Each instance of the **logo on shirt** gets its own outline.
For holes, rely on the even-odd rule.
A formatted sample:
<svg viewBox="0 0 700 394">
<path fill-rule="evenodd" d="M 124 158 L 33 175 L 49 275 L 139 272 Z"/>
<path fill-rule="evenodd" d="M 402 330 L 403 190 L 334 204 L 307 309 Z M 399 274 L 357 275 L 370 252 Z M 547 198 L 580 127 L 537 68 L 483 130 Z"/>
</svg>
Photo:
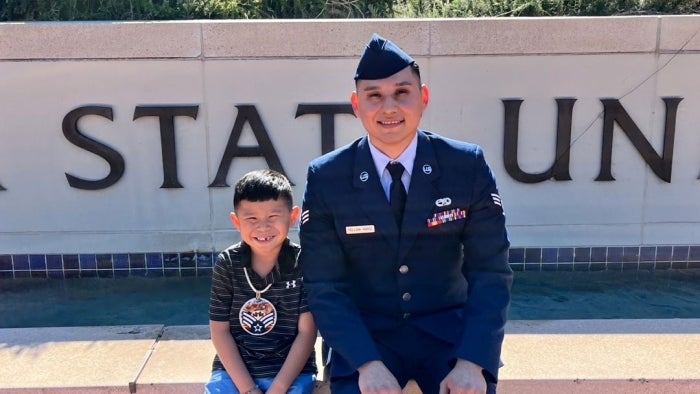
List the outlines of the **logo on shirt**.
<svg viewBox="0 0 700 394">
<path fill-rule="evenodd" d="M 269 301 L 262 297 L 260 298 L 250 298 L 241 308 L 239 315 L 239 321 L 243 330 L 252 335 L 257 336 L 265 335 L 272 330 L 277 320 L 277 314 L 274 305 Z"/>
<path fill-rule="evenodd" d="M 295 288 L 297 287 L 296 280 L 291 280 L 293 281 L 286 281 L 286 289 Z"/>
</svg>

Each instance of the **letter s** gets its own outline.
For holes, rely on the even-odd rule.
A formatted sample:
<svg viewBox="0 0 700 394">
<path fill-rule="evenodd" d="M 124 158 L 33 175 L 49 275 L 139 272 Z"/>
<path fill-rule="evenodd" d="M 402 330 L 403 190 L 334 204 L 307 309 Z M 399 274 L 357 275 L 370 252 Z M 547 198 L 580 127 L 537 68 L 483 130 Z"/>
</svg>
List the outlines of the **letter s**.
<svg viewBox="0 0 700 394">
<path fill-rule="evenodd" d="M 114 184 L 122 177 L 125 170 L 125 161 L 121 154 L 112 148 L 102 143 L 88 137 L 79 131 L 77 125 L 80 118 L 87 115 L 98 115 L 113 121 L 113 113 L 111 107 L 103 106 L 83 106 L 70 111 L 64 118 L 62 124 L 63 133 L 67 140 L 77 146 L 95 154 L 107 161 L 110 167 L 110 172 L 105 178 L 97 180 L 87 180 L 65 173 L 67 179 L 70 186 L 75 188 L 87 190 L 97 190 L 104 189 Z"/>
</svg>

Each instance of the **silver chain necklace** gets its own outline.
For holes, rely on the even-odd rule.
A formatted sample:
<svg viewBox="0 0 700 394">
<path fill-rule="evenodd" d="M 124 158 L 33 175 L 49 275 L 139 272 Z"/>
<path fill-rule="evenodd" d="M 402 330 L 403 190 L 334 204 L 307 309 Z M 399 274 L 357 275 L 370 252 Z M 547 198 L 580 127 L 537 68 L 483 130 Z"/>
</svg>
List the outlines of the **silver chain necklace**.
<svg viewBox="0 0 700 394">
<path fill-rule="evenodd" d="M 259 290 L 255 288 L 251 281 L 248 273 L 246 268 L 244 266 L 244 270 L 245 276 L 250 287 L 255 293 L 256 294 L 256 298 L 261 298 L 261 294 L 269 290 L 271 287 L 273 283 L 268 284 L 263 290 Z"/>
</svg>

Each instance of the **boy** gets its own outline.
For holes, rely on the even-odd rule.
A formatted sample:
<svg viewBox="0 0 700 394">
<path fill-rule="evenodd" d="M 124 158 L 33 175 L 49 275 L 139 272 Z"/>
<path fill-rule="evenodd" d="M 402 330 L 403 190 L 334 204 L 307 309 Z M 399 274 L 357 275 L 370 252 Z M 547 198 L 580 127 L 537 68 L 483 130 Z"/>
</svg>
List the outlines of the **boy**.
<svg viewBox="0 0 700 394">
<path fill-rule="evenodd" d="M 290 226 L 298 219 L 300 208 L 293 205 L 291 184 L 285 176 L 272 170 L 257 170 L 244 175 L 235 186 L 233 201 L 234 211 L 230 215 L 233 225 L 240 233 L 242 241 L 221 252 L 213 269 L 209 311 L 211 336 L 217 354 L 213 362 L 211 379 L 205 388 L 205 393 L 276 394 L 283 393 L 310 394 L 314 387 L 316 370 L 314 352 L 317 328 L 308 308 L 300 267 L 297 263 L 300 248 L 287 238 Z"/>
</svg>

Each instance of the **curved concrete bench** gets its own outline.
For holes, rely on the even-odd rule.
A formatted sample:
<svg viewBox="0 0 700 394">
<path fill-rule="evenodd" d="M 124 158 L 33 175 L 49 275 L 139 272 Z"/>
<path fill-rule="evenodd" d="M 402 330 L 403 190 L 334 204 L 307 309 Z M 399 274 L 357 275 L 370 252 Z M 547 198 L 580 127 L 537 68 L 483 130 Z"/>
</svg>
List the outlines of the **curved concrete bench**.
<svg viewBox="0 0 700 394">
<path fill-rule="evenodd" d="M 665 319 L 661 320 L 594 320 L 512 321 L 507 324 L 502 356 L 505 365 L 500 372 L 499 394 L 594 393 L 649 393 L 653 394 L 700 393 L 700 319 Z M 136 326 L 0 329 L 0 393 L 137 393 L 200 394 L 208 378 L 214 350 L 211 344 L 208 326 L 179 326 L 146 325 Z M 317 394 L 329 392 L 327 383 L 318 381 Z M 414 384 L 409 383 L 404 392 L 412 394 L 421 393 Z"/>
</svg>

